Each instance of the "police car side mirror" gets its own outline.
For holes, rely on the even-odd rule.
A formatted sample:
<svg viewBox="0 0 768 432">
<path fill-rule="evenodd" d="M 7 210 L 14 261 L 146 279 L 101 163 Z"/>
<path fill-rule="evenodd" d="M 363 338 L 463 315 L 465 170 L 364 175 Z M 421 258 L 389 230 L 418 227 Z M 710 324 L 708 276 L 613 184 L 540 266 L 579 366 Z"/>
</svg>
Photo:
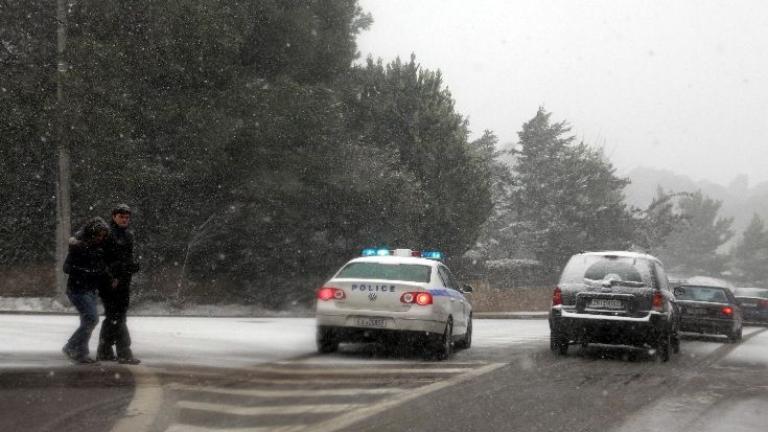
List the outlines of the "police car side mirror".
<svg viewBox="0 0 768 432">
<path fill-rule="evenodd" d="M 473 292 L 473 288 L 469 285 L 468 284 L 464 284 L 462 288 L 462 291 L 466 293 L 469 293 Z"/>
<path fill-rule="evenodd" d="M 673 291 L 674 295 L 677 296 L 684 295 L 686 292 L 684 288 L 680 287 L 675 287 Z"/>
</svg>

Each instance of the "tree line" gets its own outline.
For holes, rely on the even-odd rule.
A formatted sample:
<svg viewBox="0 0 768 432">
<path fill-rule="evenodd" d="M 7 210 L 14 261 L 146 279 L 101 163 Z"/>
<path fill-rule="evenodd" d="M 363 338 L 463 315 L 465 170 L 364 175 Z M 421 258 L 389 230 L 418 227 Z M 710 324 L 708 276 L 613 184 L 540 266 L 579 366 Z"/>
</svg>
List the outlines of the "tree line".
<svg viewBox="0 0 768 432">
<path fill-rule="evenodd" d="M 133 205 L 144 278 L 137 281 L 138 292 L 147 298 L 203 301 L 231 299 L 277 307 L 311 299 L 313 286 L 366 245 L 443 249 L 461 269 L 469 255 L 488 261 L 506 258 L 531 258 L 553 273 L 574 250 L 639 247 L 662 252 L 683 264 L 724 272 L 717 249 L 730 232 L 730 222 L 716 218 L 718 203 L 703 197 L 662 193 L 646 210 L 626 207 L 621 190 L 626 184 L 599 149 L 573 141 L 566 122 L 552 122 L 544 108 L 522 127 L 516 147 L 502 152 L 492 131 L 472 141 L 467 119 L 458 111 L 440 73 L 422 67 L 416 59 L 357 62 L 356 36 L 373 22 L 354 0 L 212 2 L 199 0 L 77 1 L 67 9 L 67 43 L 61 63 L 56 56 L 56 10 L 49 0 L 7 1 L 0 5 L 0 195 L 0 269 L 38 264 L 52 265 L 55 237 L 56 143 L 63 139 L 71 152 L 72 216 L 76 224 L 96 214 L 104 215 L 115 202 Z M 685 243 L 693 238 L 680 230 L 705 227 L 715 229 L 714 238 L 700 238 L 699 254 L 715 261 L 688 264 Z M 62 73 L 63 104 L 56 104 L 56 72 L 61 64 L 67 69 Z"/>
</svg>

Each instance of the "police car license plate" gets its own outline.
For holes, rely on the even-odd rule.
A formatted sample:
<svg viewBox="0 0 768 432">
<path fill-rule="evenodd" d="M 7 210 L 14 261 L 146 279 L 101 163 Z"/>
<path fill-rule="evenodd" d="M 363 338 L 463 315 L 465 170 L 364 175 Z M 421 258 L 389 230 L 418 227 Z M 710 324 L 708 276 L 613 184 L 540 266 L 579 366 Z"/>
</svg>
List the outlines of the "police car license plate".
<svg viewBox="0 0 768 432">
<path fill-rule="evenodd" d="M 744 302 L 740 304 L 745 307 L 757 307 L 757 303 L 745 302 Z"/>
<path fill-rule="evenodd" d="M 614 299 L 591 299 L 587 308 L 594 309 L 620 310 L 624 310 L 624 303 L 622 300 Z"/>
<path fill-rule="evenodd" d="M 374 328 L 386 328 L 388 320 L 385 318 L 357 318 L 356 321 L 357 326 L 361 327 Z"/>
</svg>

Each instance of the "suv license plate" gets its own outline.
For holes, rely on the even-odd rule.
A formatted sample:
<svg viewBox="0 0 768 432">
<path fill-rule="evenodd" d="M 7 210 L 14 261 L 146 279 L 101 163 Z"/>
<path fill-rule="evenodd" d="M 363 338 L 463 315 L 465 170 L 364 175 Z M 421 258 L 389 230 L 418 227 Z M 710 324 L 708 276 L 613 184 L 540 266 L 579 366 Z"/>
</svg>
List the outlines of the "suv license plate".
<svg viewBox="0 0 768 432">
<path fill-rule="evenodd" d="M 686 311 L 688 314 L 695 315 L 706 315 L 707 313 L 707 309 L 701 308 L 687 308 Z"/>
<path fill-rule="evenodd" d="M 614 299 L 591 299 L 588 305 L 588 308 L 595 309 L 620 310 L 624 310 L 624 303 L 622 300 Z"/>
<path fill-rule="evenodd" d="M 387 319 L 383 318 L 356 318 L 356 322 L 359 327 L 378 328 L 387 328 Z"/>
</svg>

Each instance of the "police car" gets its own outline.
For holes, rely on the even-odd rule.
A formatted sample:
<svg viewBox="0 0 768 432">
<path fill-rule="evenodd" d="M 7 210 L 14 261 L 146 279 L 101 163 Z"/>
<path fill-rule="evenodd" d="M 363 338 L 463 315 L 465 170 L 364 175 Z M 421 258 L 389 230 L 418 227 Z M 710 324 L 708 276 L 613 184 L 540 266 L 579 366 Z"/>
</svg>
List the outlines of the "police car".
<svg viewBox="0 0 768 432">
<path fill-rule="evenodd" d="M 472 340 L 472 307 L 463 294 L 472 290 L 469 286 L 461 287 L 442 260 L 442 253 L 435 251 L 413 251 L 409 249 L 364 249 L 361 257 L 350 260 L 323 286 L 317 290 L 317 344 L 319 352 L 326 353 L 336 351 L 340 342 L 357 342 L 379 340 L 389 344 L 405 341 L 412 343 L 422 343 L 426 353 L 439 359 L 449 358 L 455 348 L 469 348 Z"/>
</svg>

